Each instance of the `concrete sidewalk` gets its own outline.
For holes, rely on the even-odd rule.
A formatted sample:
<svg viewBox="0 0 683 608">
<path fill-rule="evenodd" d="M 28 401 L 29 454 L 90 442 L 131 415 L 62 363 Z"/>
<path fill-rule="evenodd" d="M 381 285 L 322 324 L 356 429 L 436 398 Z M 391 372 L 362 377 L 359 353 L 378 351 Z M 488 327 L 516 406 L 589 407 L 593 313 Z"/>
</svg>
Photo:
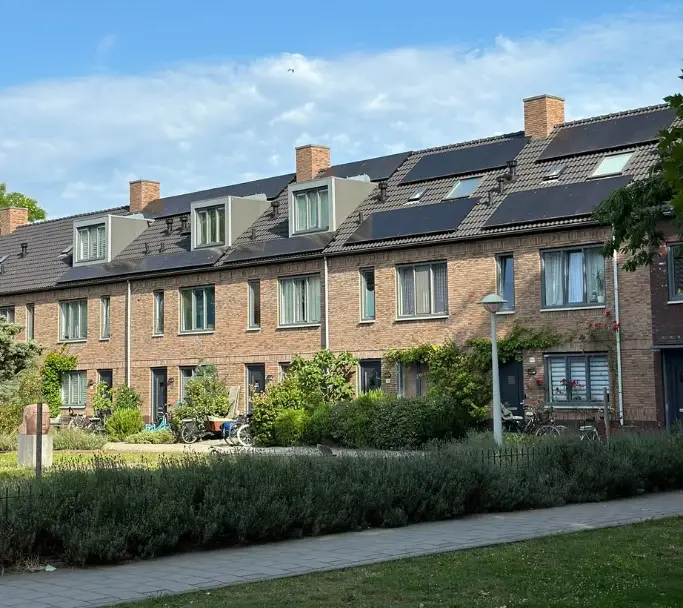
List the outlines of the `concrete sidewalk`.
<svg viewBox="0 0 683 608">
<path fill-rule="evenodd" d="M 10 575 L 0 578 L 0 605 L 7 608 L 89 608 L 256 581 L 350 567 L 398 559 L 517 541 L 562 533 L 594 529 L 683 515 L 683 492 L 671 492 L 612 502 L 575 505 L 542 510 L 474 516 L 451 521 L 422 524 L 392 529 L 379 529 L 247 547 L 186 554 L 110 567 Z"/>
</svg>

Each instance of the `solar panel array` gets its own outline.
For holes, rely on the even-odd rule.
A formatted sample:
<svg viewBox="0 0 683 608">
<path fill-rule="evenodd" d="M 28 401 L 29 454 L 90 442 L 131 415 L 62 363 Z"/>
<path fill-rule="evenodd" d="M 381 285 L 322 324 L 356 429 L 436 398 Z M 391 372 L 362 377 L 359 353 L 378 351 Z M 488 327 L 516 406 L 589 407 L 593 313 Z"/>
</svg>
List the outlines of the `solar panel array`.
<svg viewBox="0 0 683 608">
<path fill-rule="evenodd" d="M 410 152 L 404 152 L 396 154 L 342 164 L 332 166 L 323 173 L 320 177 L 327 177 L 331 176 L 341 178 L 347 178 L 362 175 L 368 175 L 371 181 L 380 181 L 388 179 L 398 168 L 410 154 Z"/>
<path fill-rule="evenodd" d="M 332 233 L 319 234 L 278 239 L 273 239 L 266 241 L 240 244 L 231 251 L 222 264 L 229 265 L 234 262 L 300 254 L 301 253 L 310 253 L 323 250 L 333 237 Z"/>
</svg>

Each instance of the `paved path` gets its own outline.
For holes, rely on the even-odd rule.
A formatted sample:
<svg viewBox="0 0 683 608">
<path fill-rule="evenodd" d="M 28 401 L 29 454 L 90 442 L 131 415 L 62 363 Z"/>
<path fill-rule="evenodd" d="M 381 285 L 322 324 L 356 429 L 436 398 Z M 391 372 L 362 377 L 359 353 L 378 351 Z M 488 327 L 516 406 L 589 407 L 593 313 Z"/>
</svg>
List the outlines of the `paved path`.
<svg viewBox="0 0 683 608">
<path fill-rule="evenodd" d="M 72 608 L 104 606 L 124 602 L 261 580 L 298 575 L 316 571 L 337 569 L 403 558 L 523 540 L 547 535 L 620 525 L 683 514 L 683 492 L 674 492 L 605 503 L 575 505 L 543 510 L 475 516 L 452 521 L 415 525 L 402 528 L 372 530 L 248 547 L 186 554 L 110 567 L 10 575 L 0 578 L 0 605 L 4 608 Z"/>
</svg>

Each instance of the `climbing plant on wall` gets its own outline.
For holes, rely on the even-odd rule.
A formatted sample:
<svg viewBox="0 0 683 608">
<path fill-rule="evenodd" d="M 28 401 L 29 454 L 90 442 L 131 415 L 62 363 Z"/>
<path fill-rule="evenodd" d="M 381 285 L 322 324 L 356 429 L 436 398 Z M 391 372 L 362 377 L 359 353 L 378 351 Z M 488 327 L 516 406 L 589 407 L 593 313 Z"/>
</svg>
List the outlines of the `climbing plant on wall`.
<svg viewBox="0 0 683 608">
<path fill-rule="evenodd" d="M 50 409 L 51 416 L 56 417 L 59 413 L 59 409 L 62 404 L 61 385 L 62 387 L 62 374 L 75 369 L 77 364 L 77 357 L 69 354 L 63 349 L 46 354 L 41 370 L 44 398 Z"/>
</svg>

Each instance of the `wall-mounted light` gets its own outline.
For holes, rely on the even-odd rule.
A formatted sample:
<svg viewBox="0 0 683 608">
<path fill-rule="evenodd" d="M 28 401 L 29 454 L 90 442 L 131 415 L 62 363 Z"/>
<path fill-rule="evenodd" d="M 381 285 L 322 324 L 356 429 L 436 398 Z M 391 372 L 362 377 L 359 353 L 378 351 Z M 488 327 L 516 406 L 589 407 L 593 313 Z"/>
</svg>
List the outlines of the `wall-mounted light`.
<svg viewBox="0 0 683 608">
<path fill-rule="evenodd" d="M 90 379 L 88 382 L 88 388 L 92 388 L 93 387 L 95 383 L 93 379 Z"/>
<path fill-rule="evenodd" d="M 271 375 L 267 375 L 265 381 L 266 379 L 266 383 L 271 383 L 273 380 L 273 376 Z"/>
<path fill-rule="evenodd" d="M 172 386 L 173 385 L 175 381 L 174 377 L 171 376 L 171 377 L 167 379 L 167 384 L 168 386 Z"/>
<path fill-rule="evenodd" d="M 528 368 L 526 371 L 529 376 L 534 376 L 538 373 L 537 372 L 536 368 Z"/>
</svg>

